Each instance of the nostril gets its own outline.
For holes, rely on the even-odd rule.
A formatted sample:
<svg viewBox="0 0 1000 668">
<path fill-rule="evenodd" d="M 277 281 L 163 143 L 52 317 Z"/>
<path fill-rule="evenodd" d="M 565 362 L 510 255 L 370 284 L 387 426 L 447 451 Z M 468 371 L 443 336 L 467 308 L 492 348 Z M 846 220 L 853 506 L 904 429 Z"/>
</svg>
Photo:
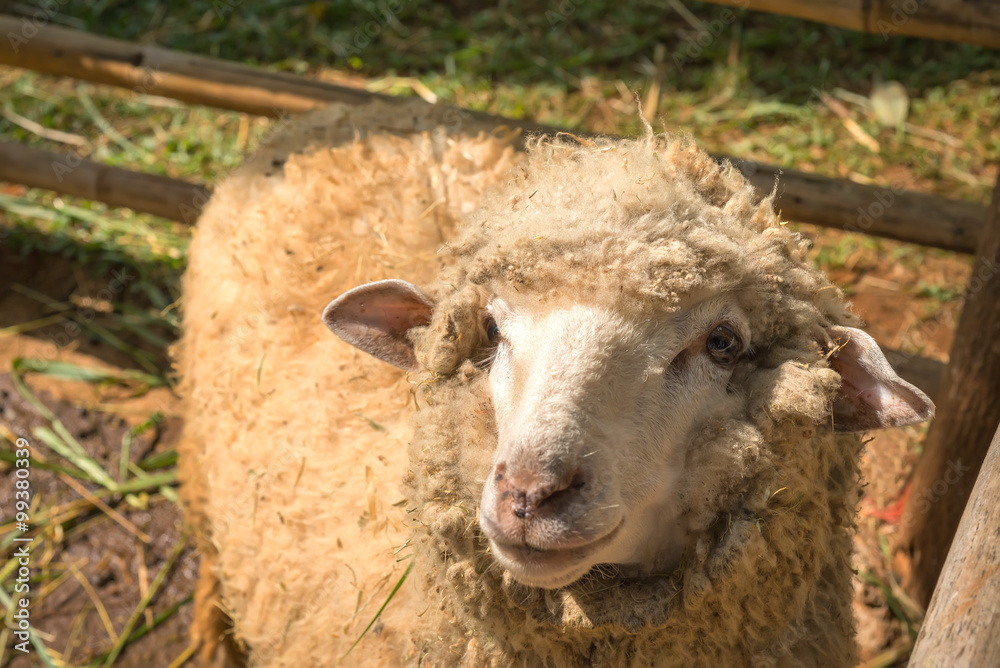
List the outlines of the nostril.
<svg viewBox="0 0 1000 668">
<path fill-rule="evenodd" d="M 580 493 L 587 483 L 587 476 L 581 471 L 577 471 L 571 476 L 564 477 L 561 483 L 546 490 L 545 498 L 539 501 L 539 506 L 543 503 L 554 503 L 560 500 L 567 500 L 571 499 Z"/>
<path fill-rule="evenodd" d="M 543 509 L 550 512 L 558 512 L 563 505 L 572 501 L 586 486 L 589 477 L 579 469 L 571 475 L 560 476 L 555 480 L 541 472 L 524 469 L 510 469 L 503 463 L 498 463 L 493 470 L 494 480 L 500 503 L 506 506 L 508 512 L 520 521 Z"/>
</svg>

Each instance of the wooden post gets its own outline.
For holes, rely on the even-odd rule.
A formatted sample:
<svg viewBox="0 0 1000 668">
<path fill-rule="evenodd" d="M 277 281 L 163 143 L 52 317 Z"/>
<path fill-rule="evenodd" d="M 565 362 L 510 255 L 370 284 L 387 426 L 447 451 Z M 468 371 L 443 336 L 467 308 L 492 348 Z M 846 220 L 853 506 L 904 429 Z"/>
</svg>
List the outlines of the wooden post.
<svg viewBox="0 0 1000 668">
<path fill-rule="evenodd" d="M 1000 49 L 1000 5 L 994 0 L 826 0 L 819 2 L 812 0 L 708 0 L 715 3 L 786 15 L 881 35 L 887 38 L 898 35 L 907 35 L 973 44 Z"/>
<path fill-rule="evenodd" d="M 968 504 L 964 512 L 915 646 L 909 665 L 914 668 L 937 668 L 945 666 L 960 668 L 974 668 L 1000 665 L 1000 427 L 998 427 Z"/>
<path fill-rule="evenodd" d="M 132 171 L 83 159 L 73 154 L 56 153 L 8 142 L 0 142 L 0 180 L 53 190 L 60 193 L 103 202 L 191 224 L 195 222 L 203 206 L 209 200 L 210 192 L 203 186 L 172 178 Z"/>
<path fill-rule="evenodd" d="M 1000 418 L 1000 181 L 999 177 L 989 212 L 989 219 L 974 262 L 963 309 L 937 403 L 937 415 L 930 428 L 921 458 L 916 465 L 897 543 L 894 562 L 904 586 L 915 599 L 926 605 L 930 599 L 953 537 Z"/>
</svg>

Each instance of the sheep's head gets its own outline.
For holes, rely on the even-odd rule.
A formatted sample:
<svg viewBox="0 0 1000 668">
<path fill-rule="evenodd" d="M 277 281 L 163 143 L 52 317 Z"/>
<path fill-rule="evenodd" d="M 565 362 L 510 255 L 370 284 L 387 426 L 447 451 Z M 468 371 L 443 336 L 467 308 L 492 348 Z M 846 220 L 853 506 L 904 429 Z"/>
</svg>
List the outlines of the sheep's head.
<svg viewBox="0 0 1000 668">
<path fill-rule="evenodd" d="M 497 561 L 520 583 L 546 588 L 565 587 L 599 564 L 616 564 L 646 572 L 674 567 L 711 515 L 732 509 L 751 470 L 751 443 L 762 432 L 740 430 L 779 391 L 803 395 L 784 402 L 818 430 L 859 431 L 926 420 L 934 409 L 924 394 L 896 376 L 871 338 L 853 327 L 841 294 L 805 263 L 798 237 L 779 225 L 768 200 L 759 205 L 742 177 L 682 143 L 650 138 L 641 141 L 577 146 L 540 140 L 527 165 L 515 171 L 506 189 L 491 195 L 450 250 L 456 266 L 435 300 L 403 281 L 381 281 L 351 290 L 329 304 L 323 319 L 341 338 L 397 366 L 446 378 L 468 359 L 488 380 L 495 443 L 480 444 L 489 457 L 480 468 L 479 525 Z M 729 446 L 712 446 L 721 430 L 733 436 Z M 707 483 L 704 468 L 714 468 Z"/>
</svg>

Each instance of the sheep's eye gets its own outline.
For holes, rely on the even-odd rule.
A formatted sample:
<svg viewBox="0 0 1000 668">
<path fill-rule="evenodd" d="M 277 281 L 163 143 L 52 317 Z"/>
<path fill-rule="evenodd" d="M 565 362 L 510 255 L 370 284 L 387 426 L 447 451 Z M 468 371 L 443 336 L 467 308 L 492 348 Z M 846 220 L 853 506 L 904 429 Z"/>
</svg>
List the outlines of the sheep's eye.
<svg viewBox="0 0 1000 668">
<path fill-rule="evenodd" d="M 488 316 L 484 324 L 486 334 L 490 345 L 495 345 L 499 343 L 501 339 L 501 335 L 497 324 L 494 318 Z"/>
<path fill-rule="evenodd" d="M 708 336 L 706 340 L 706 350 L 716 363 L 722 365 L 729 365 L 734 363 L 742 351 L 742 343 L 739 337 L 733 329 L 726 325 L 718 325 Z"/>
</svg>

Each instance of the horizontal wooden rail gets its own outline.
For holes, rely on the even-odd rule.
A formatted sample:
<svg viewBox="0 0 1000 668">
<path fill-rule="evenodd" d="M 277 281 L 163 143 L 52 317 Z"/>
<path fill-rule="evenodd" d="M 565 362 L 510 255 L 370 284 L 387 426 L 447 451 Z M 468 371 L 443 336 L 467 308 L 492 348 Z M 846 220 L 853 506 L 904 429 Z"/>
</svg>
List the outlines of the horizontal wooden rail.
<svg viewBox="0 0 1000 668">
<path fill-rule="evenodd" d="M 301 112 L 332 103 L 359 105 L 381 100 L 389 104 L 410 105 L 414 100 L 381 95 L 211 58 L 105 38 L 82 32 L 49 25 L 37 29 L 26 41 L 0 39 L 0 63 L 176 98 L 182 101 L 273 117 Z M 771 166 L 743 163 L 741 167 L 760 191 L 769 193 L 779 175 L 777 205 L 786 219 L 856 231 L 966 253 L 974 252 L 985 218 L 985 206 L 935 196 L 853 183 Z M 466 133 L 489 130 L 499 125 L 518 127 L 525 133 L 550 133 L 562 131 L 555 127 L 455 109 L 442 111 L 441 118 L 453 117 Z M 23 19 L 0 15 L 0 36 L 23 30 Z"/>
<path fill-rule="evenodd" d="M 845 180 L 832 179 L 800 171 L 736 162 L 760 192 L 768 192 L 777 185 L 776 208 L 780 210 L 783 219 L 842 229 L 970 254 L 975 252 L 986 218 L 986 207 L 979 204 L 893 188 L 859 184 Z"/>
<path fill-rule="evenodd" d="M 25 30 L 25 19 L 0 14 L 0 64 L 16 66 L 41 72 L 126 88 L 142 94 L 153 94 L 172 98 L 185 102 L 269 117 L 283 117 L 337 103 L 352 105 L 367 104 L 376 98 L 390 104 L 405 104 L 407 99 L 304 78 L 293 74 L 271 71 L 238 63 L 168 49 L 152 45 L 142 45 L 51 25 L 46 25 L 33 29 L 31 38 L 11 39 Z M 498 125 L 498 118 L 481 112 L 456 110 L 465 124 Z M 550 132 L 554 128 L 525 121 L 516 121 L 524 132 Z M 513 123 L 503 118 L 500 123 Z"/>
<path fill-rule="evenodd" d="M 785 15 L 829 24 L 864 32 L 879 34 L 886 38 L 897 35 L 905 35 L 972 44 L 1000 49 L 1000 1 L 996 0 L 732 0 L 707 0 L 714 3 Z"/>
<path fill-rule="evenodd" d="M 0 142 L 0 180 L 52 190 L 63 194 L 80 197 L 188 223 L 194 223 L 202 208 L 210 196 L 209 190 L 203 186 L 172 178 L 127 170 L 80 158 L 73 154 L 56 153 L 9 142 Z"/>
</svg>

